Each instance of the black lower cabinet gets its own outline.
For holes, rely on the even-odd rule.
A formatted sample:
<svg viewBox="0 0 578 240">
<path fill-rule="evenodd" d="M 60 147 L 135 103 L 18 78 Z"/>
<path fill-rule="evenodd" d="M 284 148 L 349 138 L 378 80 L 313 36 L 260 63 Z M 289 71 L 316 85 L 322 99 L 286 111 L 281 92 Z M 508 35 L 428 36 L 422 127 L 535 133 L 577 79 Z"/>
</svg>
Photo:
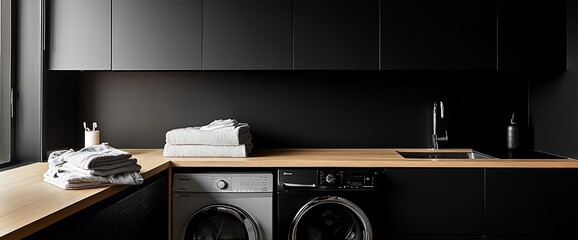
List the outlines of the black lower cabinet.
<svg viewBox="0 0 578 240">
<path fill-rule="evenodd" d="M 377 228 L 385 228 L 391 239 L 481 239 L 483 232 L 484 196 L 484 169 L 445 169 L 437 168 L 433 169 L 425 168 L 386 168 L 384 205 L 386 209 L 385 226 L 377 226 Z"/>
<path fill-rule="evenodd" d="M 59 240 L 96 239 L 168 239 L 168 176 L 166 172 L 154 177 L 146 180 L 144 185 L 132 187 L 121 193 L 89 207 L 30 236 L 25 239 Z"/>
<path fill-rule="evenodd" d="M 486 207 L 485 232 L 489 239 L 578 239 L 578 169 L 488 169 L 486 173 Z"/>
<path fill-rule="evenodd" d="M 461 236 L 443 235 L 435 236 L 421 235 L 417 235 L 415 236 L 390 236 L 386 239 L 389 240 L 483 240 L 483 236 Z"/>
<path fill-rule="evenodd" d="M 549 236 L 545 235 L 547 236 L 486 236 L 485 240 L 575 240 L 578 239 L 574 236 Z"/>
</svg>

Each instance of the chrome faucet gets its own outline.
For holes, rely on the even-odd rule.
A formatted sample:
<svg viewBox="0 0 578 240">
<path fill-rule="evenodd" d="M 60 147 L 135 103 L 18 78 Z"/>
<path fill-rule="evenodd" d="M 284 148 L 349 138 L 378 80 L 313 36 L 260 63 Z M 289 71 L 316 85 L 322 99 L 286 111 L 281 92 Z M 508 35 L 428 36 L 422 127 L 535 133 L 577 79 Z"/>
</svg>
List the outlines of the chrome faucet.
<svg viewBox="0 0 578 240">
<path fill-rule="evenodd" d="M 437 134 L 437 104 L 438 103 L 434 102 L 433 109 L 433 124 L 432 145 L 432 149 L 436 150 L 440 148 L 438 142 L 443 141 L 448 141 L 448 137 L 447 130 L 445 132 L 445 136 L 443 137 L 438 137 Z M 442 101 L 439 102 L 440 110 L 440 119 L 444 119 L 444 106 Z"/>
</svg>

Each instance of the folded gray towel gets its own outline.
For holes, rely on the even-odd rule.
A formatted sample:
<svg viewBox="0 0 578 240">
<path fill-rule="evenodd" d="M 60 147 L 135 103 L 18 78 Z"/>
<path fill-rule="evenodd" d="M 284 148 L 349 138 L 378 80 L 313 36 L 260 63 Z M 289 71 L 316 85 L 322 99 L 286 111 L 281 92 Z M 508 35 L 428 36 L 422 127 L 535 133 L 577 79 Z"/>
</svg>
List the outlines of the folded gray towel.
<svg viewBox="0 0 578 240">
<path fill-rule="evenodd" d="M 194 127 L 180 128 L 171 130 L 166 133 L 166 142 L 175 145 L 238 145 L 250 143 L 252 138 L 249 125 L 245 123 L 239 123 L 238 126 L 232 127 L 226 127 L 209 130 L 202 130 L 202 127 Z"/>
<path fill-rule="evenodd" d="M 110 170 L 123 167 L 137 164 L 137 160 L 133 158 L 129 158 L 131 159 L 125 159 L 116 161 L 113 163 L 102 163 L 96 164 L 89 169 L 85 169 L 88 170 L 102 170 L 102 171 L 106 170 Z"/>
<path fill-rule="evenodd" d="M 202 145 L 173 145 L 166 142 L 163 153 L 165 157 L 246 157 L 251 151 L 252 147 L 251 143 L 233 146 L 224 146 Z"/>
<path fill-rule="evenodd" d="M 50 154 L 48 161 L 52 166 L 59 166 L 67 162 L 68 162 L 84 169 L 92 169 L 93 167 L 111 164 L 131 158 L 131 154 L 124 151 L 113 148 L 106 143 L 102 143 L 102 144 L 85 147 L 76 152 L 72 149 L 68 150 L 56 151 Z"/>
<path fill-rule="evenodd" d="M 86 175 L 101 176 L 105 176 L 114 175 L 127 172 L 140 172 L 141 168 L 141 166 L 135 163 L 133 164 L 118 167 L 109 169 L 98 170 L 90 169 L 83 169 L 69 163 L 65 163 L 58 169 L 61 171 L 65 171 L 77 173 Z"/>
</svg>

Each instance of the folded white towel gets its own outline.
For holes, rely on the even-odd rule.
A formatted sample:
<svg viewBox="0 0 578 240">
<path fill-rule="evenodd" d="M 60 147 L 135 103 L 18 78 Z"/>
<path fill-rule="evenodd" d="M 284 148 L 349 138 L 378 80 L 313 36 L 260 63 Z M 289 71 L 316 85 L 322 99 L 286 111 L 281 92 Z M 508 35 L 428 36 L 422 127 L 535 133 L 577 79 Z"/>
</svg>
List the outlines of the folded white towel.
<svg viewBox="0 0 578 240">
<path fill-rule="evenodd" d="M 68 190 L 73 190 L 82 189 L 93 188 L 111 186 L 113 185 L 109 183 L 92 182 L 80 183 L 71 183 L 53 178 L 48 178 L 44 177 L 43 181 L 51 184 L 63 189 Z"/>
<path fill-rule="evenodd" d="M 75 152 L 73 149 L 54 152 L 50 154 L 48 161 L 49 168 L 43 175 L 44 181 L 64 189 L 79 189 L 115 185 L 135 185 L 142 184 L 144 180 L 140 173 L 141 166 L 137 164 L 137 160 L 131 158 L 132 155 L 123 151 L 114 148 L 105 143 L 103 144 L 87 147 Z"/>
<path fill-rule="evenodd" d="M 215 120 L 207 125 L 200 127 L 200 130 L 213 130 L 225 128 L 233 128 L 238 126 L 240 124 L 234 119 L 217 119 L 219 120 Z"/>
<path fill-rule="evenodd" d="M 97 176 L 84 174 L 74 171 L 65 170 L 62 168 L 49 167 L 48 171 L 43 174 L 44 181 L 64 189 L 80 189 L 94 187 L 117 185 L 137 185 L 142 184 L 144 180 L 139 172 L 128 172 L 106 176 Z"/>
<path fill-rule="evenodd" d="M 50 154 L 48 161 L 48 163 L 54 166 L 59 166 L 67 162 L 68 162 L 84 169 L 91 169 L 96 166 L 111 164 L 131 158 L 131 154 L 124 151 L 113 148 L 106 143 L 83 148 L 76 152 L 72 149 L 68 150 L 56 151 Z"/>
<path fill-rule="evenodd" d="M 241 123 L 234 127 L 220 128 L 212 130 L 201 130 L 201 127 L 194 127 L 180 128 L 171 130 L 166 133 L 166 142 L 175 145 L 185 144 L 192 145 L 238 145 L 250 143 L 252 138 L 249 125 L 245 123 Z"/>
<path fill-rule="evenodd" d="M 101 176 L 106 176 L 118 174 L 128 172 L 140 172 L 141 168 L 141 166 L 137 164 L 132 164 L 124 166 L 120 166 L 115 168 L 99 170 L 87 169 L 83 169 L 69 163 L 64 163 L 60 169 L 61 171 L 65 171 L 78 173 L 86 175 Z"/>
<path fill-rule="evenodd" d="M 251 151 L 252 147 L 251 143 L 233 146 L 224 146 L 202 145 L 174 145 L 166 143 L 164 147 L 164 151 L 163 153 L 165 157 L 246 157 Z"/>
</svg>

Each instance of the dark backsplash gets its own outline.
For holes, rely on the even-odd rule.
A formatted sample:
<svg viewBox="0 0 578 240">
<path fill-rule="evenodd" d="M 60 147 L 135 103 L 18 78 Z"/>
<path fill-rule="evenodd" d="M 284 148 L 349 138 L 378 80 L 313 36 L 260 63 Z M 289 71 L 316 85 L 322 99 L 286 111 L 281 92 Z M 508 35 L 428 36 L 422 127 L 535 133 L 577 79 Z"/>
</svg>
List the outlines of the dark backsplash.
<svg viewBox="0 0 578 240">
<path fill-rule="evenodd" d="M 250 124 L 255 148 L 317 148 L 334 147 L 344 148 L 429 147 L 432 129 L 432 106 L 435 99 L 444 101 L 447 118 L 439 123 L 447 128 L 450 141 L 440 147 L 472 147 L 480 150 L 504 148 L 506 143 L 506 128 L 511 112 L 515 111 L 520 118 L 522 137 L 527 140 L 528 92 L 527 80 L 513 74 L 491 71 L 217 71 L 193 72 L 52 72 L 45 85 L 59 86 L 58 81 L 78 82 L 67 86 L 78 87 L 78 102 L 45 100 L 48 109 L 68 109 L 68 120 L 79 121 L 71 126 L 57 124 L 48 117 L 45 123 L 45 150 L 59 148 L 80 147 L 83 143 L 81 123 L 97 121 L 101 132 L 101 140 L 120 148 L 163 148 L 166 131 L 179 127 L 204 125 L 215 119 L 233 118 Z M 50 137 L 57 133 L 65 133 L 68 137 Z M 69 116 L 77 114 L 78 118 Z"/>
</svg>

